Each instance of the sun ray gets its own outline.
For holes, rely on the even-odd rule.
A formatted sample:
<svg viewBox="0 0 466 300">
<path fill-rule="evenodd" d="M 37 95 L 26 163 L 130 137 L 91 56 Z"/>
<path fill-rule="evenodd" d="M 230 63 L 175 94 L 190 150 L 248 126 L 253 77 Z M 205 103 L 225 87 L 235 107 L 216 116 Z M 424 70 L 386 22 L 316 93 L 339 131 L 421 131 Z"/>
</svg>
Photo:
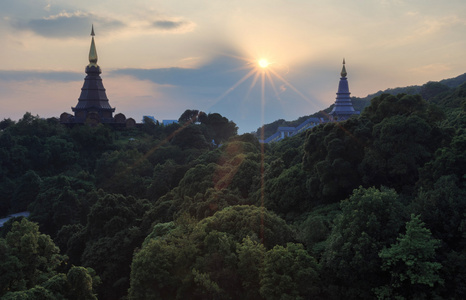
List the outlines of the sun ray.
<svg viewBox="0 0 466 300">
<path fill-rule="evenodd" d="M 255 70 L 251 70 L 237 82 L 226 91 L 220 96 L 214 100 L 217 102 L 222 99 L 231 92 L 242 83 L 247 79 L 252 76 L 255 72 Z"/>
<path fill-rule="evenodd" d="M 247 99 L 249 96 L 253 88 L 256 84 L 260 75 L 260 73 L 258 72 L 256 72 L 247 93 L 245 98 Z"/>
<path fill-rule="evenodd" d="M 290 83 L 276 72 L 275 71 L 271 69 L 270 72 L 271 72 L 279 79 L 283 82 L 295 92 L 302 98 L 309 103 L 314 105 L 315 107 L 316 105 L 316 104 L 303 94 Z"/>
<path fill-rule="evenodd" d="M 276 88 L 275 82 L 274 82 L 272 77 L 269 72 L 266 72 L 267 79 L 268 79 L 273 90 L 278 100 L 283 104 L 284 104 L 284 102 L 281 98 L 279 92 L 278 94 L 278 90 Z"/>
<path fill-rule="evenodd" d="M 212 102 L 212 106 L 217 104 L 221 100 L 231 93 L 247 80 L 251 80 L 249 86 L 243 100 L 249 99 L 255 86 L 260 84 L 261 102 L 260 107 L 261 105 L 262 114 L 265 114 L 265 109 L 267 105 L 266 100 L 267 98 L 265 94 L 267 88 L 271 88 L 269 97 L 273 94 L 282 106 L 284 106 L 286 102 L 284 98 L 288 94 L 283 94 L 282 87 L 290 90 L 315 108 L 319 108 L 320 101 L 316 101 L 305 95 L 289 82 L 285 77 L 279 74 L 289 74 L 289 67 L 280 63 L 266 56 L 257 56 L 254 58 L 249 58 L 227 53 L 219 53 L 219 54 L 233 58 L 239 61 L 245 62 L 241 66 L 228 70 L 229 71 L 248 70 L 247 73 Z M 265 119 L 265 115 L 261 115 L 261 126 L 263 126 Z M 285 66 L 288 70 L 285 72 Z"/>
</svg>

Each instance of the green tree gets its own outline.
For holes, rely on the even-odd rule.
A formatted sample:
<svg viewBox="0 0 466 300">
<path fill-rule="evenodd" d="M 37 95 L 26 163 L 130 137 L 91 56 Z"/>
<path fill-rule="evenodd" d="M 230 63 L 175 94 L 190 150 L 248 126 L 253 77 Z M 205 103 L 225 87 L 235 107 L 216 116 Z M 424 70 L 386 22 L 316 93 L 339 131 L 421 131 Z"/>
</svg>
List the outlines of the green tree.
<svg viewBox="0 0 466 300">
<path fill-rule="evenodd" d="M 299 218 L 295 219 L 294 226 L 296 227 L 297 235 L 297 240 L 305 245 L 306 248 L 312 256 L 320 258 L 326 247 L 328 239 L 335 221 L 340 213 L 340 205 L 336 203 L 329 205 L 324 205 L 313 208 L 311 212 L 304 214 Z"/>
<path fill-rule="evenodd" d="M 327 246 L 322 256 L 321 263 L 324 270 L 323 275 L 328 286 L 329 297 L 336 299 L 369 299 L 374 298 L 371 289 L 379 286 L 383 277 L 380 268 L 382 262 L 378 254 L 382 248 L 395 241 L 397 235 L 404 222 L 404 208 L 399 199 L 398 195 L 394 190 L 385 188 L 379 190 L 375 188 L 360 188 L 354 191 L 350 198 L 341 202 L 341 214 L 336 221 L 327 242 Z"/>
<path fill-rule="evenodd" d="M 92 198 L 86 196 L 86 194 L 96 188 L 92 182 L 92 177 L 88 174 L 84 172 L 76 174 L 76 178 L 62 175 L 46 177 L 42 180 L 40 190 L 34 202 L 29 205 L 28 209 L 31 213 L 30 220 L 37 222 L 41 225 L 41 231 L 54 237 L 61 227 L 65 225 L 82 223 L 85 224 L 90 208 L 93 204 L 87 201 Z"/>
<path fill-rule="evenodd" d="M 161 135 L 162 131 L 162 129 L 157 120 L 157 122 L 155 121 L 151 118 L 147 116 L 144 116 L 143 119 L 143 123 L 141 127 L 141 130 L 146 133 L 150 135 L 156 136 Z"/>
<path fill-rule="evenodd" d="M 238 263 L 238 274 L 241 280 L 244 293 L 241 299 L 261 299 L 260 290 L 261 285 L 260 283 L 261 275 L 264 264 L 264 259 L 266 252 L 265 247 L 261 244 L 247 236 L 243 240 L 237 247 Z"/>
<path fill-rule="evenodd" d="M 364 183 L 369 186 L 378 186 L 383 185 L 392 187 L 401 192 L 404 189 L 412 188 L 419 178 L 418 171 L 421 166 L 428 161 L 432 154 L 435 147 L 432 143 L 436 138 L 431 125 L 425 120 L 416 115 L 407 117 L 400 115 L 383 119 L 381 122 L 373 127 L 373 132 L 374 140 L 371 147 L 367 149 L 363 160 L 360 167 L 364 174 L 363 179 Z"/>
<path fill-rule="evenodd" d="M 285 221 L 272 212 L 264 208 L 246 205 L 237 205 L 228 207 L 218 212 L 212 216 L 201 221 L 200 225 L 204 227 L 206 232 L 215 231 L 224 232 L 233 236 L 236 242 L 240 242 L 244 238 L 248 236 L 256 240 L 260 240 L 266 248 L 271 248 L 276 245 L 283 245 L 294 239 L 294 234 L 290 226 L 287 225 Z"/>
<path fill-rule="evenodd" d="M 95 174 L 97 182 L 97 186 L 111 193 L 115 193 L 122 194 L 127 196 L 131 195 L 137 197 L 144 197 L 146 193 L 145 188 L 149 185 L 152 174 L 152 166 L 144 156 L 134 148 L 130 150 L 122 151 L 115 151 L 103 154 L 96 164 Z"/>
<path fill-rule="evenodd" d="M 64 299 L 63 297 L 59 298 L 54 295 L 49 291 L 43 287 L 39 286 L 23 291 L 9 292 L 5 294 L 2 298 L 4 300 L 47 300 Z"/>
<path fill-rule="evenodd" d="M 128 294 L 128 299 L 182 299 L 186 293 L 192 292 L 192 285 L 191 268 L 195 259 L 199 255 L 198 242 L 198 238 L 199 232 L 192 220 L 188 218 L 178 219 L 176 228 L 169 231 L 165 235 L 159 236 L 155 234 L 150 236 L 144 243 L 143 247 L 135 253 L 131 266 L 130 288 Z"/>
<path fill-rule="evenodd" d="M 428 100 L 437 96 L 450 90 L 448 86 L 443 84 L 439 82 L 428 82 L 421 87 L 420 95 L 421 95 L 423 99 Z"/>
<path fill-rule="evenodd" d="M 0 122 L 0 130 L 3 130 L 15 124 L 16 123 L 9 118 L 5 118 L 1 121 Z"/>
<path fill-rule="evenodd" d="M 26 210 L 28 205 L 34 201 L 39 193 L 42 180 L 38 174 L 32 170 L 29 170 L 22 176 L 17 180 L 14 192 L 12 196 L 12 200 L 11 207 L 12 211 L 17 212 Z"/>
<path fill-rule="evenodd" d="M 464 229 L 462 225 L 464 218 L 464 213 L 466 210 L 466 190 L 461 187 L 460 180 L 454 175 L 441 176 L 429 189 L 424 188 L 419 191 L 417 197 L 411 202 L 411 210 L 417 214 L 420 214 L 422 218 L 436 239 L 442 240 L 445 249 L 457 251 L 461 251 L 465 248 L 466 244 L 462 237 Z"/>
<path fill-rule="evenodd" d="M 67 279 L 70 286 L 70 299 L 83 300 L 97 300 L 97 298 L 93 291 L 93 279 L 90 273 L 89 275 L 89 270 L 83 267 L 78 267 L 74 266 L 68 271 L 67 275 Z"/>
<path fill-rule="evenodd" d="M 281 219 L 267 210 L 252 206 L 231 206 L 217 212 L 212 216 L 198 222 L 186 213 L 175 220 L 175 228 L 170 224 L 156 225 L 153 232 L 145 241 L 142 248 L 134 256 L 131 269 L 131 286 L 129 292 L 129 299 L 251 299 L 258 295 L 263 257 L 265 249 L 280 244 L 284 245 L 292 239 L 293 233 L 288 225 Z"/>
<path fill-rule="evenodd" d="M 424 227 L 425 223 L 421 221 L 420 216 L 412 214 L 410 221 L 406 223 L 406 233 L 399 236 L 396 243 L 391 245 L 389 248 L 384 248 L 379 254 L 382 260 L 382 270 L 389 272 L 391 279 L 389 284 L 376 289 L 376 293 L 379 299 L 423 299 L 434 296 L 433 289 L 436 284 L 442 284 L 443 282 L 439 275 L 439 271 L 443 266 L 435 260 L 435 251 L 440 246 L 440 241 L 433 238 L 430 230 Z"/>
<path fill-rule="evenodd" d="M 96 199 L 90 201 L 94 203 L 87 217 L 87 225 L 81 232 L 77 232 L 70 237 L 68 250 L 73 254 L 77 252 L 81 255 L 80 265 L 93 268 L 102 279 L 102 285 L 97 289 L 101 299 L 117 299 L 124 296 L 129 286 L 130 265 L 134 249 L 142 243 L 145 233 L 140 229 L 142 217 L 150 206 L 147 200 L 138 199 L 131 196 L 126 197 L 118 194 L 109 194 L 101 190 L 88 194 L 88 196 Z"/>
<path fill-rule="evenodd" d="M 312 204 L 335 203 L 348 197 L 355 188 L 362 184 L 359 166 L 364 156 L 364 149 L 372 138 L 372 128 L 373 124 L 366 118 L 359 118 L 337 123 L 328 123 L 322 126 L 315 127 L 307 132 L 304 148 L 303 168 L 308 172 L 307 186 Z"/>
<path fill-rule="evenodd" d="M 94 127 L 88 126 L 75 126 L 71 129 L 70 134 L 71 139 L 76 146 L 76 150 L 80 153 L 79 162 L 83 169 L 90 171 L 94 169 L 97 158 L 105 151 L 114 149 L 114 132 L 109 128 L 103 125 L 99 125 Z"/>
<path fill-rule="evenodd" d="M 185 110 L 185 112 L 179 117 L 178 122 L 183 124 L 187 122 L 192 123 L 196 123 L 199 115 L 199 111 L 197 110 L 193 110 L 187 109 L 189 110 Z"/>
<path fill-rule="evenodd" d="M 173 138 L 171 142 L 172 144 L 180 147 L 181 149 L 185 150 L 189 148 L 200 149 L 209 149 L 209 141 L 207 141 L 200 128 L 196 125 L 190 125 L 183 128 L 179 131 L 177 133 Z"/>
<path fill-rule="evenodd" d="M 201 220 L 207 217 L 214 215 L 218 211 L 230 206 L 244 204 L 245 200 L 235 193 L 228 189 L 224 189 L 220 190 L 213 188 L 208 188 L 205 193 L 199 193 L 192 197 L 186 197 L 175 213 L 175 216 L 179 216 L 184 213 L 188 213 L 192 216 L 199 220 Z"/>
<path fill-rule="evenodd" d="M 65 168 L 70 166 L 77 162 L 79 157 L 79 153 L 75 151 L 75 146 L 72 142 L 60 137 L 56 136 L 50 136 L 45 141 L 44 148 L 44 152 L 46 155 L 47 160 L 45 161 L 45 156 L 43 155 L 47 168 L 53 167 L 58 171 L 65 170 Z"/>
<path fill-rule="evenodd" d="M 301 164 L 298 164 L 288 169 L 285 170 L 276 178 L 271 179 L 266 182 L 265 195 L 265 203 L 268 208 L 274 211 L 278 214 L 286 217 L 286 219 L 292 219 L 296 214 L 300 214 L 310 207 L 309 202 L 309 195 L 306 183 L 307 176 L 303 169 Z"/>
<path fill-rule="evenodd" d="M 319 268 L 315 259 L 309 255 L 301 244 L 288 243 L 285 247 L 277 245 L 265 254 L 264 265 L 263 270 L 262 268 L 260 293 L 264 299 L 268 299 L 272 300 L 277 299 L 283 300 L 290 299 L 307 299 L 311 298 L 319 293 Z"/>
<path fill-rule="evenodd" d="M 225 141 L 229 138 L 237 134 L 237 128 L 236 124 L 232 121 L 230 121 L 226 118 L 217 113 L 210 113 L 207 115 L 199 116 L 199 121 L 203 124 L 207 126 L 208 134 L 206 137 L 207 140 L 209 138 L 214 140 L 216 144 L 220 144 Z"/>
<path fill-rule="evenodd" d="M 430 189 L 441 176 L 452 175 L 459 179 L 459 183 L 462 184 L 466 183 L 466 179 L 463 175 L 466 168 L 466 154 L 464 150 L 466 147 L 466 130 L 463 128 L 457 128 L 452 134 L 449 144 L 436 150 L 434 157 L 421 168 L 419 172 L 420 179 L 417 185 L 425 189 Z"/>
<path fill-rule="evenodd" d="M 0 176 L 1 180 L 0 181 L 0 195 L 2 195 L 0 198 L 0 216 L 5 217 L 7 216 L 10 211 L 11 206 L 12 204 L 12 200 L 13 194 L 15 190 L 15 182 L 9 178 Z"/>
<path fill-rule="evenodd" d="M 10 247 L 6 241 L 3 237 L 0 241 L 0 296 L 5 294 L 6 292 L 11 291 L 22 290 L 26 288 L 26 281 L 19 270 L 23 267 L 21 262 L 17 256 L 11 255 Z"/>
<path fill-rule="evenodd" d="M 200 252 L 193 266 L 194 284 L 194 289 L 193 294 L 197 296 L 201 299 L 224 299 L 241 298 L 242 292 L 240 279 L 238 275 L 237 267 L 238 259 L 236 253 L 236 248 L 237 244 L 232 236 L 228 233 L 216 231 L 211 231 L 203 235 L 203 240 L 199 247 L 205 251 Z"/>
<path fill-rule="evenodd" d="M 155 201 L 162 196 L 178 185 L 180 179 L 177 173 L 180 171 L 180 166 L 176 164 L 173 160 L 169 159 L 162 164 L 157 164 L 154 168 L 152 182 L 148 187 L 147 192 L 147 199 Z"/>
<path fill-rule="evenodd" d="M 42 234 L 38 231 L 38 225 L 24 218 L 19 222 L 14 222 L 12 228 L 7 234 L 6 239 L 0 238 L 0 298 L 5 299 L 77 299 L 97 299 L 94 294 L 94 289 L 100 281 L 93 270 L 73 266 L 66 274 L 56 272 L 60 268 L 65 268 L 65 257 L 59 254 L 59 250 L 48 235 Z"/>
<path fill-rule="evenodd" d="M 427 117 L 428 105 L 419 95 L 413 95 L 399 94 L 395 96 L 388 94 L 383 94 L 376 97 L 371 100 L 371 104 L 363 111 L 362 116 L 369 118 L 374 124 L 380 123 L 384 119 L 399 115 L 404 116 L 416 115 L 422 117 L 422 118 Z"/>
<path fill-rule="evenodd" d="M 13 261 L 15 261 L 17 269 L 15 271 L 21 275 L 21 282 L 24 283 L 17 287 L 14 287 L 18 284 L 14 281 L 4 283 L 5 289 L 28 289 L 33 287 L 37 284 L 43 283 L 50 277 L 55 275 L 55 269 L 63 262 L 64 257 L 59 254 L 59 250 L 48 235 L 41 234 L 38 229 L 38 225 L 23 218 L 20 223 L 14 222 L 11 230 L 6 237 L 6 243 L 9 249 L 9 255 L 14 256 Z"/>
</svg>

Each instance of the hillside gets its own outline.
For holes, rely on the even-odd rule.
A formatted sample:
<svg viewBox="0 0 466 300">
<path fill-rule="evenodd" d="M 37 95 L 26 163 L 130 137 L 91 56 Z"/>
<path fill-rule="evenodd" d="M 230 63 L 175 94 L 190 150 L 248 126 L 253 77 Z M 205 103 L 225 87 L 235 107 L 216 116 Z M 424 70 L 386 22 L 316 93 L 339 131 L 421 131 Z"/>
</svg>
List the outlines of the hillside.
<svg viewBox="0 0 466 300">
<path fill-rule="evenodd" d="M 264 146 L 251 134 L 237 135 L 235 123 L 217 114 L 204 115 L 200 122 L 163 126 L 148 122 L 141 128 L 120 130 L 104 126 L 63 127 L 56 119 L 42 119 L 27 112 L 20 121 L 0 121 L 0 211 L 5 214 L 28 210 L 29 219 L 12 218 L 0 230 L 0 298 L 6 299 L 357 299 L 466 299 L 466 175 L 466 83 L 437 93 L 427 101 L 418 95 L 383 94 L 372 99 L 359 117 L 344 122 L 322 124 L 296 136 Z"/>
<path fill-rule="evenodd" d="M 390 95 L 405 94 L 411 95 L 420 94 L 425 100 L 429 100 L 439 95 L 466 83 L 466 73 L 453 78 L 445 79 L 437 82 L 433 81 L 430 81 L 423 85 L 417 86 L 419 85 L 403 87 L 391 88 L 368 95 L 362 98 L 358 97 L 351 97 L 355 110 L 362 111 L 370 104 L 370 100 L 377 96 L 384 94 L 392 94 Z M 329 112 L 333 109 L 333 103 L 331 106 L 323 110 L 324 113 L 320 112 L 317 112 L 311 115 L 303 116 L 293 121 L 287 121 L 283 119 L 280 119 L 268 124 L 264 124 L 264 135 L 266 139 L 277 131 L 278 127 L 296 127 L 307 119 L 313 117 L 322 118 L 326 118 L 325 114 Z M 255 133 L 257 137 L 261 137 L 261 128 L 258 128 Z"/>
</svg>

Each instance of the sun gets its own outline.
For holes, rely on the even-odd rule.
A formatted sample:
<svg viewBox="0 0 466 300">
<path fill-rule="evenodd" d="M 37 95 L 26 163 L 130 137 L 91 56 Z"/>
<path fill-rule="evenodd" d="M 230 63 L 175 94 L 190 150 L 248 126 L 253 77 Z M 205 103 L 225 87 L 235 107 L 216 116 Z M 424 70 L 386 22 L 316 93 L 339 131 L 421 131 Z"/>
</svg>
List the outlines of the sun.
<svg viewBox="0 0 466 300">
<path fill-rule="evenodd" d="M 263 58 L 259 60 L 258 61 L 258 65 L 262 68 L 267 68 L 270 64 L 270 63 L 267 59 Z"/>
</svg>

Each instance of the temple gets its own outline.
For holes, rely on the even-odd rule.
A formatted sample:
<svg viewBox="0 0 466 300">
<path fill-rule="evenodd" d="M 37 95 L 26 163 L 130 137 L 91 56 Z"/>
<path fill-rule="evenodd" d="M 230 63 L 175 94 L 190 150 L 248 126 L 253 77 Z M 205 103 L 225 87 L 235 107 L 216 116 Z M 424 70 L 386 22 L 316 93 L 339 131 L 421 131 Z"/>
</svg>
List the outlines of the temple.
<svg viewBox="0 0 466 300">
<path fill-rule="evenodd" d="M 135 125 L 135 121 L 131 118 L 127 119 L 122 113 L 113 116 L 115 109 L 111 107 L 100 75 L 102 72 L 100 67 L 97 63 L 98 59 L 94 38 L 95 34 L 93 25 L 92 27 L 91 32 L 92 39 L 89 54 L 89 63 L 86 68 L 85 71 L 87 75 L 84 80 L 84 82 L 78 102 L 76 106 L 71 108 L 74 114 L 62 113 L 60 117 L 60 122 L 64 124 L 85 124 L 94 125 L 102 123 L 105 124 L 113 124 L 125 127 L 131 127 Z"/>
<path fill-rule="evenodd" d="M 328 115 L 328 119 L 311 117 L 298 126 L 296 127 L 278 127 L 277 132 L 264 140 L 259 140 L 260 143 L 270 143 L 279 141 L 287 137 L 293 136 L 303 131 L 323 123 L 343 121 L 348 119 L 353 116 L 361 114 L 360 112 L 354 110 L 350 96 L 349 88 L 347 78 L 347 73 L 345 65 L 345 59 L 343 59 L 343 66 L 340 74 L 341 76 L 338 88 L 336 100 L 332 110 Z"/>
<path fill-rule="evenodd" d="M 331 120 L 338 121 L 348 120 L 347 119 L 354 115 L 359 115 L 360 112 L 354 110 L 350 96 L 349 88 L 347 78 L 347 74 L 345 66 L 345 59 L 343 59 L 343 65 L 341 73 L 341 76 L 338 88 L 337 95 L 332 111 L 329 113 Z"/>
</svg>

